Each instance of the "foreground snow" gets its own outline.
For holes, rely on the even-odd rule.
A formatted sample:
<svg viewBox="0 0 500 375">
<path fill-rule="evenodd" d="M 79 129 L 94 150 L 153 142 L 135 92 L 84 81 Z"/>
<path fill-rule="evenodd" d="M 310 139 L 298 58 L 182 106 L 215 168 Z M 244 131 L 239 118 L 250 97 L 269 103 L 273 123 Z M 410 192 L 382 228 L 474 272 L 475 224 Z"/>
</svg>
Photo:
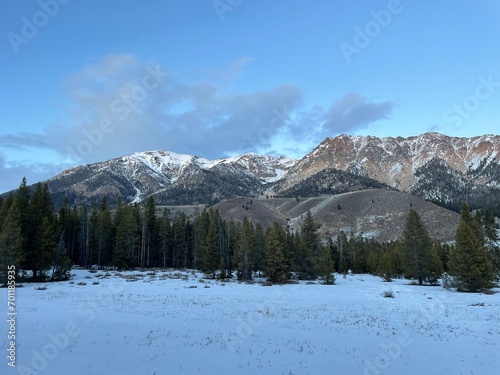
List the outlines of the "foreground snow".
<svg viewBox="0 0 500 375">
<path fill-rule="evenodd" d="M 203 280 L 201 274 L 171 270 L 151 272 L 103 272 L 92 273 L 77 269 L 71 282 L 28 285 L 16 290 L 17 314 L 16 331 L 17 335 L 16 368 L 10 368 L 5 354 L 0 366 L 2 374 L 98 375 L 127 374 L 370 374 L 464 374 L 487 375 L 500 373 L 500 295 L 460 294 L 437 287 L 421 287 L 409 285 L 405 279 L 384 284 L 379 278 L 368 275 L 353 275 L 346 278 L 337 277 L 337 285 L 332 286 L 300 284 L 277 286 Z M 2 324 L 0 340 L 3 354 L 8 350 L 7 323 Z M 383 291 L 393 290 L 394 298 L 383 298 Z M 1 291 L 3 301 L 7 301 L 7 289 Z M 35 290 L 43 285 L 47 290 Z"/>
</svg>

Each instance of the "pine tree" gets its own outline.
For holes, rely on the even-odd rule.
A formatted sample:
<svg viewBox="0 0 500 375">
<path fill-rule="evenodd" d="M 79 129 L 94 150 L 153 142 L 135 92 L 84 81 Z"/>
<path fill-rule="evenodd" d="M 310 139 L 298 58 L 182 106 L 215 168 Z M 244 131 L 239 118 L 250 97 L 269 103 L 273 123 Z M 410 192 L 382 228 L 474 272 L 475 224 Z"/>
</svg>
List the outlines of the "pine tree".
<svg viewBox="0 0 500 375">
<path fill-rule="evenodd" d="M 486 242 L 486 249 L 489 257 L 490 257 L 493 268 L 493 271 L 497 280 L 500 280 L 500 246 L 499 239 L 496 228 L 495 218 L 489 209 L 484 212 L 483 223 Z"/>
<path fill-rule="evenodd" d="M 208 234 L 208 229 L 210 225 L 210 218 L 207 210 L 203 210 L 200 214 L 196 219 L 194 223 L 194 234 L 195 240 L 194 247 L 195 245 L 194 254 L 194 268 L 200 270 L 204 270 L 204 264 L 205 252 Z"/>
<path fill-rule="evenodd" d="M 118 204 L 115 216 L 116 237 L 112 260 L 113 260 L 113 265 L 119 269 L 125 269 L 137 266 L 138 262 L 136 251 L 140 242 L 140 236 L 138 214 L 137 207 L 130 205 L 124 205 Z"/>
<path fill-rule="evenodd" d="M 255 253 L 254 230 L 253 226 L 249 220 L 245 217 L 241 226 L 240 236 L 239 237 L 234 254 L 234 260 L 233 262 L 236 267 L 238 280 L 251 280 L 254 262 Z"/>
<path fill-rule="evenodd" d="M 455 248 L 450 252 L 448 268 L 449 268 L 449 274 L 452 278 L 452 286 L 457 288 L 458 291 L 473 292 L 477 292 L 489 289 L 493 287 L 494 274 L 491 261 L 486 252 L 484 241 L 484 236 L 476 219 L 472 217 L 466 204 L 464 205 L 461 212 L 461 216 L 455 236 Z"/>
<path fill-rule="evenodd" d="M 337 237 L 336 243 L 339 254 L 339 272 L 344 274 L 348 272 L 351 268 L 352 264 L 347 250 L 348 248 L 348 240 L 346 235 L 344 231 L 341 231 Z"/>
<path fill-rule="evenodd" d="M 318 274 L 319 278 L 323 281 L 324 284 L 329 285 L 333 285 L 335 282 L 335 278 L 334 273 L 335 269 L 335 265 L 330 247 L 325 245 L 321 248 L 319 261 Z"/>
<path fill-rule="evenodd" d="M 428 279 L 429 283 L 433 285 L 437 285 L 439 278 L 443 275 L 444 269 L 442 259 L 441 257 L 443 252 L 442 247 L 439 241 L 434 241 L 431 250 L 431 256 L 429 260 L 429 274 Z"/>
<path fill-rule="evenodd" d="M 113 229 L 112 217 L 108 202 L 106 197 L 104 197 L 101 202 L 101 206 L 98 214 L 95 232 L 97 252 L 97 267 L 108 266 L 111 260 L 111 252 L 113 241 Z"/>
<path fill-rule="evenodd" d="M 67 280 L 69 277 L 69 272 L 72 266 L 69 258 L 67 254 L 67 249 L 65 248 L 64 237 L 64 233 L 62 233 L 57 247 L 54 256 L 53 266 L 53 270 L 51 280 Z"/>
<path fill-rule="evenodd" d="M 218 215 L 219 214 L 210 209 L 209 216 L 209 223 L 207 235 L 203 251 L 204 256 L 203 263 L 203 272 L 208 276 L 212 278 L 216 278 L 216 272 L 220 264 L 219 232 L 218 219 Z"/>
<path fill-rule="evenodd" d="M 27 185 L 27 181 L 25 177 L 23 177 L 22 181 L 16 193 L 16 197 L 15 198 L 17 202 L 17 206 L 20 213 L 20 221 L 22 241 L 22 248 L 25 249 L 28 243 L 28 239 L 30 223 L 30 191 Z"/>
<path fill-rule="evenodd" d="M 52 262 L 56 239 L 58 235 L 56 232 L 57 228 L 57 223 L 54 208 L 47 184 L 38 183 L 32 196 L 29 203 L 29 223 L 27 233 L 26 247 L 24 249 L 24 256 L 23 268 L 32 271 L 32 278 L 35 280 L 45 278 L 45 271 L 49 269 Z"/>
<path fill-rule="evenodd" d="M 352 262 L 351 267 L 352 272 L 357 273 L 364 273 L 367 271 L 366 260 L 365 248 L 362 237 L 356 237 L 352 232 L 348 241 L 347 247 L 347 251 L 348 257 Z"/>
<path fill-rule="evenodd" d="M 173 232 L 173 244 L 172 263 L 172 267 L 177 268 L 187 268 L 188 264 L 188 225 L 188 220 L 184 212 L 180 211 L 182 212 L 177 213 L 172 226 Z M 218 245 L 218 237 L 215 240 Z M 218 236 L 218 230 L 215 234 Z"/>
<path fill-rule="evenodd" d="M 0 232 L 2 230 L 5 218 L 6 218 L 10 208 L 12 205 L 14 201 L 14 196 L 12 192 L 10 192 L 6 199 L 3 201 L 1 206 L 0 207 Z"/>
<path fill-rule="evenodd" d="M 397 267 L 396 252 L 391 249 L 385 249 L 380 252 L 378 264 L 376 270 L 377 274 L 383 278 L 387 282 L 391 282 L 394 277 L 397 276 Z"/>
<path fill-rule="evenodd" d="M 19 272 L 23 255 L 22 252 L 22 246 L 23 240 L 21 234 L 21 215 L 16 201 L 13 201 L 3 221 L 0 233 L 0 285 L 7 285 L 8 275 L 8 270 L 11 270 L 13 265 L 15 267 L 16 277 Z"/>
<path fill-rule="evenodd" d="M 257 223 L 255 227 L 255 258 L 254 268 L 259 274 L 258 276 L 260 277 L 260 273 L 264 268 L 265 257 L 264 259 L 265 252 L 265 238 L 264 231 L 261 224 Z"/>
<path fill-rule="evenodd" d="M 429 278 L 434 277 L 432 258 L 432 241 L 418 213 L 414 210 L 410 208 L 406 221 L 403 233 L 402 246 L 402 259 L 404 274 L 406 278 L 417 279 L 419 284 L 422 285 L 424 281 L 429 281 Z"/>
<path fill-rule="evenodd" d="M 64 197 L 63 205 L 60 209 L 58 214 L 59 218 L 59 226 L 58 233 L 64 233 L 64 246 L 68 251 L 68 255 L 72 264 L 78 263 L 79 258 L 78 237 L 80 224 L 80 220 L 77 206 L 72 209 L 68 207 L 68 199 Z"/>
<path fill-rule="evenodd" d="M 159 233 L 157 220 L 156 215 L 156 206 L 154 200 L 154 198 L 150 195 L 144 208 L 143 227 L 143 234 L 141 254 L 142 254 L 142 266 L 151 267 L 154 259 L 158 258 L 157 257 L 158 251 Z"/>
<path fill-rule="evenodd" d="M 38 272 L 38 278 L 43 280 L 46 276 L 46 272 L 50 269 L 53 264 L 54 257 L 54 253 L 56 248 L 56 239 L 55 235 L 56 227 L 49 217 L 43 217 L 42 223 L 36 236 L 37 251 L 36 268 Z M 35 271 L 33 274 L 35 279 Z"/>
<path fill-rule="evenodd" d="M 312 216 L 311 212 L 307 210 L 306 216 L 302 225 L 300 235 L 305 252 L 302 261 L 302 266 L 300 271 L 301 277 L 299 278 L 312 279 L 316 278 L 316 272 L 318 267 L 318 263 L 320 244 L 319 236 L 317 232 L 317 225 Z"/>
<path fill-rule="evenodd" d="M 272 227 L 266 231 L 265 246 L 265 272 L 267 280 L 272 283 L 282 283 L 289 279 L 288 271 L 285 256 L 285 244 L 286 238 L 285 233 L 280 224 L 275 222 Z"/>
<path fill-rule="evenodd" d="M 159 245 L 160 249 L 160 263 L 163 268 L 167 267 L 168 258 L 172 247 L 172 230 L 170 222 L 169 214 L 169 210 L 166 208 L 164 208 L 160 219 L 159 226 L 159 235 L 160 241 Z"/>
</svg>

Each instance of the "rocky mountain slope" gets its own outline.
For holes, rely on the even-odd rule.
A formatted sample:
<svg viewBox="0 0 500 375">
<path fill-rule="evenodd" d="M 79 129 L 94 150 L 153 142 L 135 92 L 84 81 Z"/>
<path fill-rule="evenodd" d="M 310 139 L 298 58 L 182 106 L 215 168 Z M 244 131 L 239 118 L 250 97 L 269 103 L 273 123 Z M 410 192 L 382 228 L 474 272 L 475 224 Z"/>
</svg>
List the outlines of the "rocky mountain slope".
<svg viewBox="0 0 500 375">
<path fill-rule="evenodd" d="M 258 194 L 264 187 L 281 179 L 296 161 L 283 157 L 276 157 L 247 154 L 227 159 L 209 160 L 197 156 L 185 155 L 164 151 L 150 151 L 137 153 L 103 162 L 78 167 L 67 170 L 47 181 L 56 205 L 60 205 L 65 196 L 71 204 L 79 204 L 83 202 L 98 203 L 103 197 L 107 197 L 112 205 L 120 195 L 127 202 L 142 202 L 153 195 L 157 204 L 192 204 L 201 203 L 210 204 L 239 195 L 248 196 Z"/>
<path fill-rule="evenodd" d="M 97 203 L 106 196 L 112 205 L 120 195 L 127 202 L 143 202 L 151 195 L 160 205 L 214 204 L 225 199 L 241 196 L 251 196 L 304 197 L 339 193 L 363 189 L 378 188 L 407 192 L 446 207 L 458 210 L 462 202 L 467 201 L 474 208 L 492 208 L 500 216 L 500 136 L 487 135 L 470 138 L 458 138 L 435 133 L 427 133 L 419 136 L 404 138 L 341 135 L 334 138 L 328 138 L 300 160 L 252 154 L 247 154 L 230 158 L 209 160 L 197 156 L 176 154 L 168 151 L 140 152 L 99 163 L 72 168 L 47 181 L 55 202 L 59 207 L 66 196 L 70 204 Z"/>
<path fill-rule="evenodd" d="M 477 207 L 487 206 L 491 208 L 497 207 L 500 202 L 500 136 L 487 135 L 471 138 L 463 138 L 451 137 L 436 133 L 427 133 L 419 136 L 406 138 L 384 138 L 342 135 L 326 139 L 312 151 L 296 163 L 288 172 L 284 180 L 280 182 L 280 189 L 284 191 L 292 189 L 307 179 L 318 180 L 315 186 L 325 185 L 319 176 L 325 170 L 338 170 L 365 177 L 398 190 L 407 192 L 457 210 L 462 202 L 467 201 Z"/>
<path fill-rule="evenodd" d="M 223 218 L 242 220 L 245 216 L 254 222 L 259 222 L 266 227 L 271 226 L 273 222 L 278 222 L 292 230 L 299 229 L 305 216 L 309 209 L 319 226 L 319 231 L 322 237 L 335 236 L 342 230 L 348 235 L 352 233 L 356 235 L 383 241 L 395 240 L 402 235 L 406 217 L 410 207 L 414 209 L 421 215 L 422 219 L 432 238 L 444 241 L 449 241 L 453 240 L 460 215 L 450 210 L 443 208 L 407 193 L 382 189 L 369 189 L 347 193 L 305 198 L 261 198 L 257 199 L 241 198 L 235 198 L 223 201 L 215 205 Z"/>
</svg>

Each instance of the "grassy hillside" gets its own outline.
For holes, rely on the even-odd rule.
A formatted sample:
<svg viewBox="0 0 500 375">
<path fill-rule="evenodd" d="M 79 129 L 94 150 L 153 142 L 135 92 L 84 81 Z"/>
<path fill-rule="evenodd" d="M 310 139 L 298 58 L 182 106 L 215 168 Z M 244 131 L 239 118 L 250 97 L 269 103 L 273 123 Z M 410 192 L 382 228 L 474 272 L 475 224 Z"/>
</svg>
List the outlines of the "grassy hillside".
<svg viewBox="0 0 500 375">
<path fill-rule="evenodd" d="M 444 241 L 453 240 L 459 217 L 457 213 L 443 208 L 419 198 L 406 193 L 377 189 L 366 190 L 334 195 L 328 195 L 306 198 L 273 198 L 265 199 L 235 198 L 223 201 L 215 205 L 223 217 L 241 220 L 246 216 L 254 222 L 261 222 L 264 226 L 268 226 L 277 221 L 284 225 L 289 225 L 292 230 L 300 228 L 305 213 L 310 210 L 314 218 L 320 226 L 319 230 L 322 235 L 336 235 L 341 230 L 362 234 L 368 237 L 373 237 L 380 241 L 395 239 L 401 235 L 404 225 L 407 212 L 412 207 L 420 214 L 432 237 Z"/>
</svg>

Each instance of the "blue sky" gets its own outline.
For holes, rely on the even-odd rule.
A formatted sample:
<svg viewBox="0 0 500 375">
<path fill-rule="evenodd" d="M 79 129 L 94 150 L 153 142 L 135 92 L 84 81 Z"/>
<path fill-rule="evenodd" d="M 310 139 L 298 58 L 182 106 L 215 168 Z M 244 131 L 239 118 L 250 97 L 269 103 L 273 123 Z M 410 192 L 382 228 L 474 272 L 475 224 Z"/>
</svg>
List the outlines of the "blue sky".
<svg viewBox="0 0 500 375">
<path fill-rule="evenodd" d="M 2 101 L 2 114 L 0 130 L 0 192 L 16 188 L 24 175 L 30 184 L 46 179 L 72 166 L 101 161 L 139 151 L 158 149 L 215 158 L 250 152 L 301 157 L 326 137 L 341 134 L 388 136 L 411 136 L 434 130 L 452 136 L 472 136 L 489 133 L 498 134 L 500 99 L 500 4 L 497 0 L 391 1 L 219 0 L 119 0 L 47 0 L 33 1 L 3 0 L 0 7 L 0 90 Z"/>
</svg>

